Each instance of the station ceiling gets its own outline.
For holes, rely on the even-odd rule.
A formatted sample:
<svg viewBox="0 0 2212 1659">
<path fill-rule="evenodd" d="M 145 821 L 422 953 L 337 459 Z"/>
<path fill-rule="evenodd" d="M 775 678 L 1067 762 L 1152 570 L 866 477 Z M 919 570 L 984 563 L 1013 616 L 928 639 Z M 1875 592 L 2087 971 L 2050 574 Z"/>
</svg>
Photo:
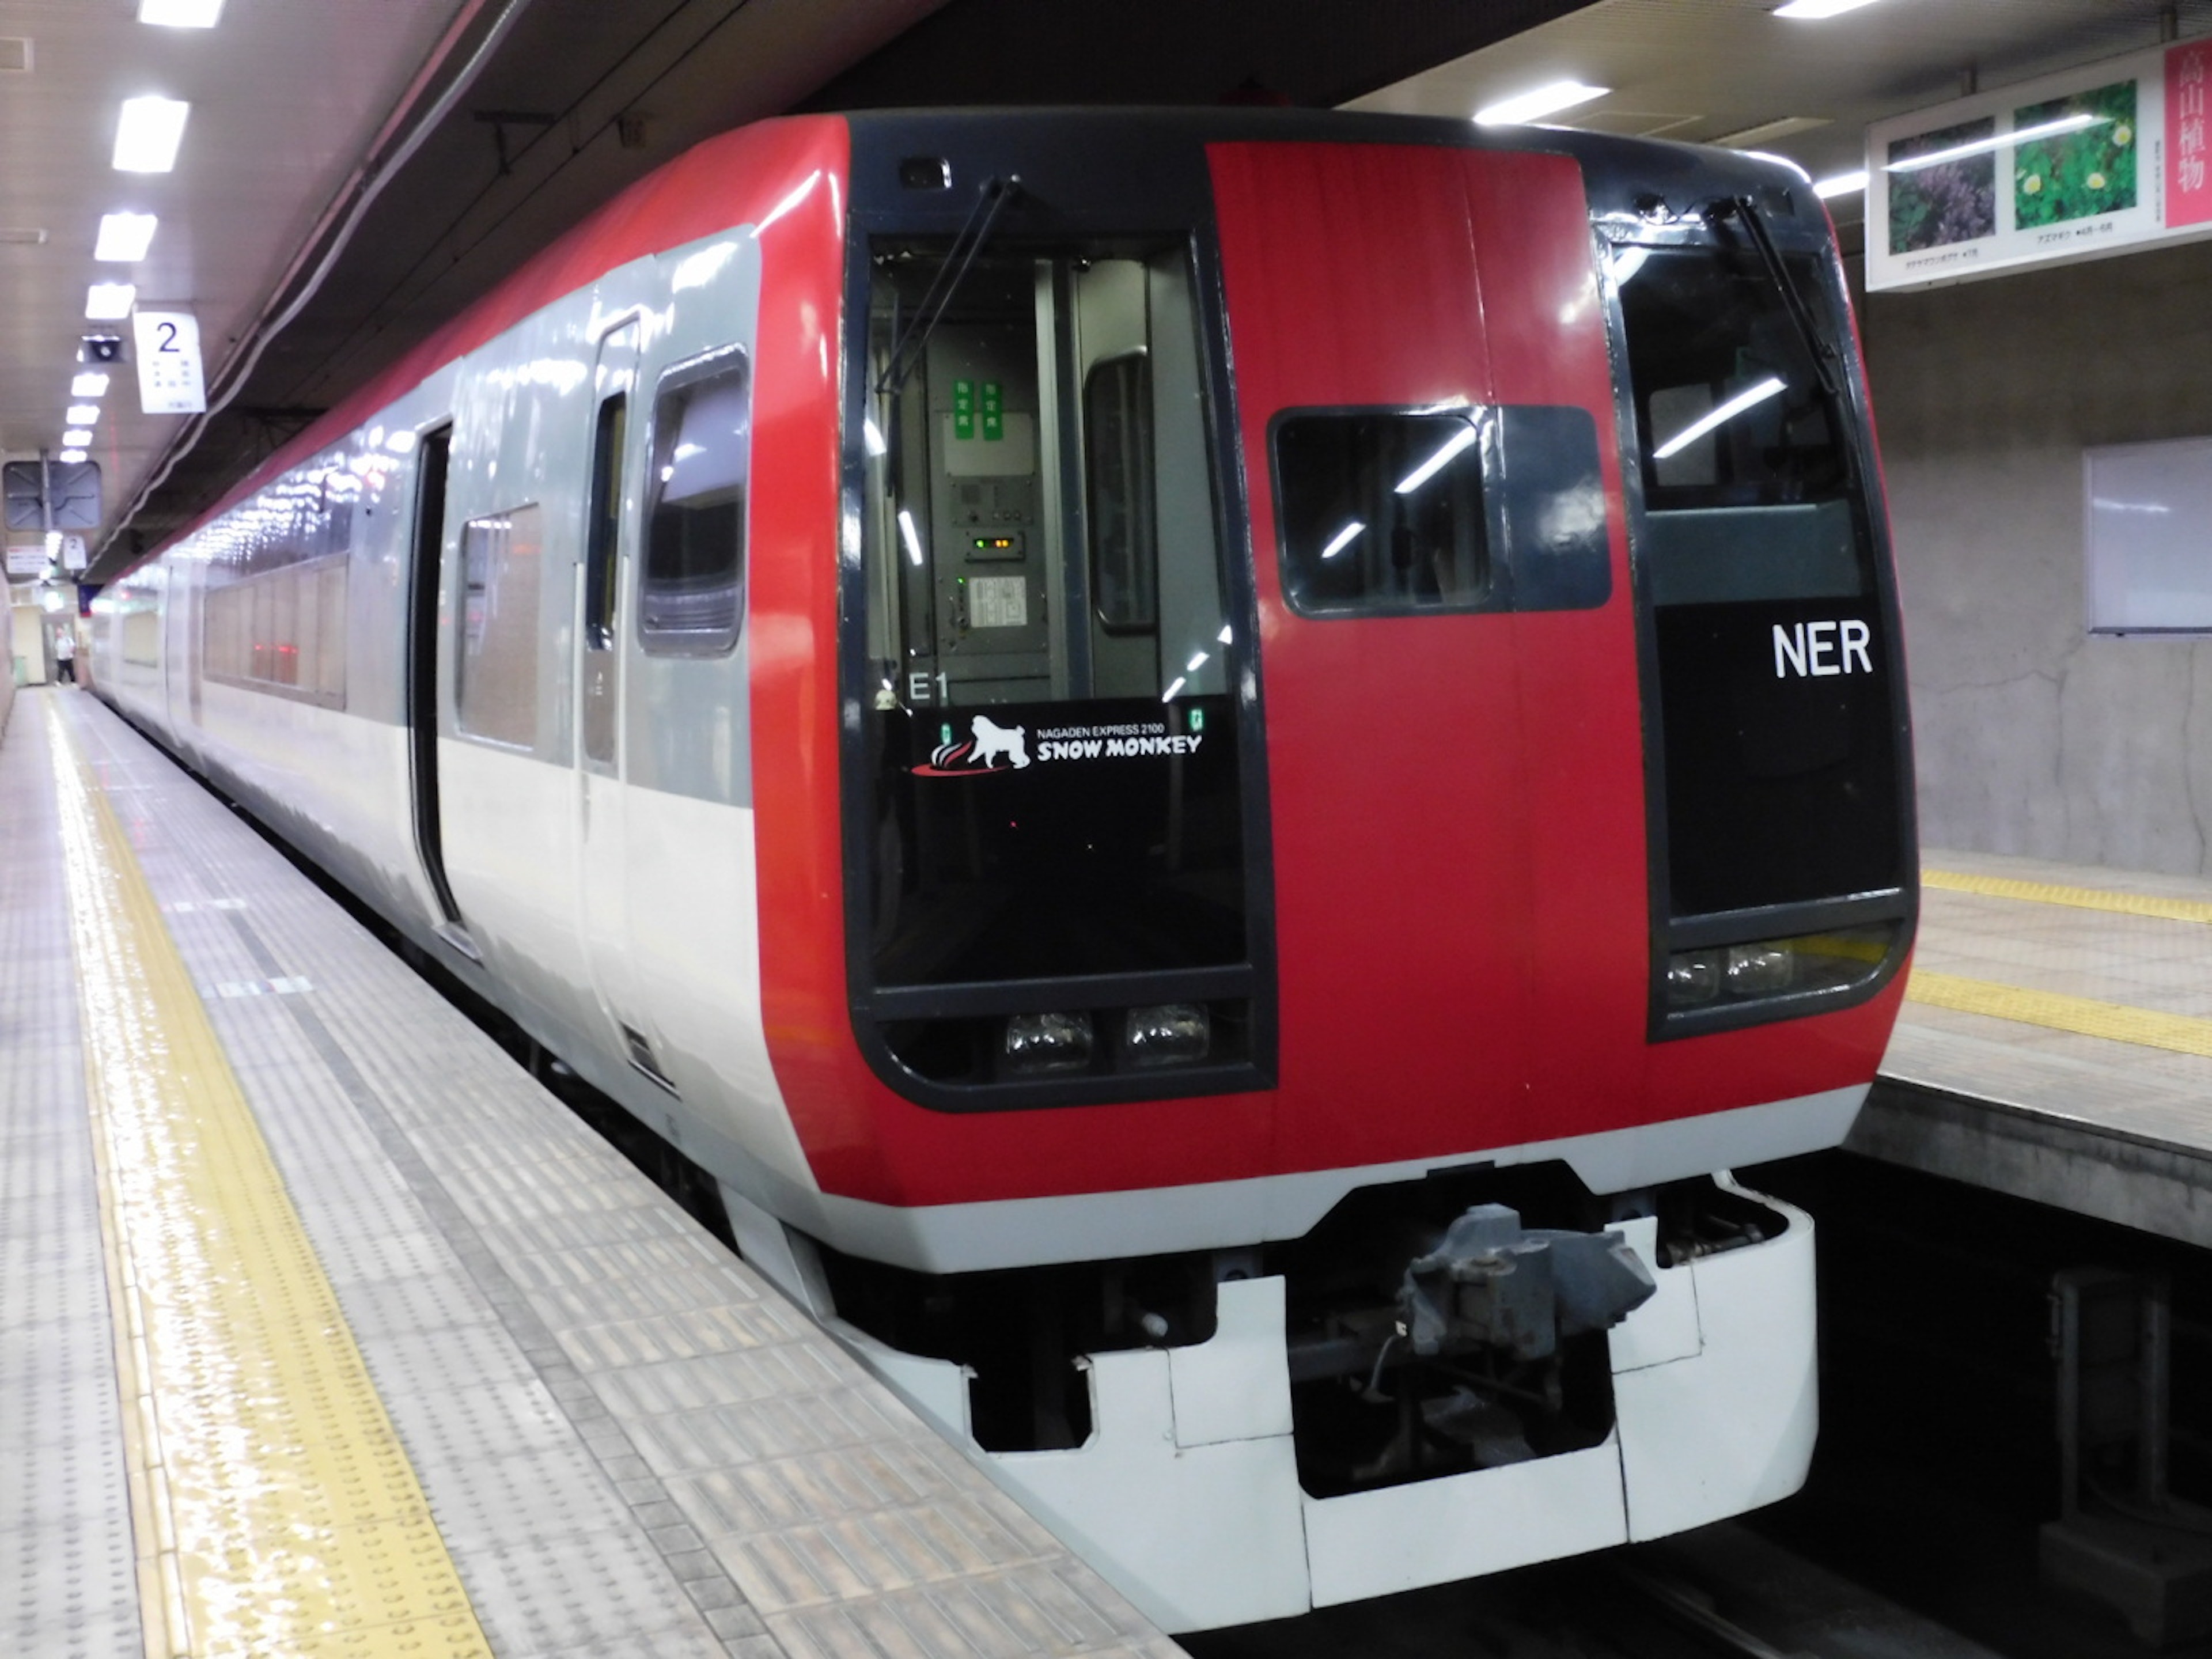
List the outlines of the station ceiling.
<svg viewBox="0 0 2212 1659">
<path fill-rule="evenodd" d="M 61 447 L 79 337 L 90 283 L 135 281 L 141 306 L 173 305 L 199 318 L 214 413 L 205 417 L 139 414 L 132 371 L 116 371 L 88 451 L 105 470 L 108 519 L 93 538 L 94 579 L 110 575 L 201 512 L 265 453 L 592 206 L 705 135 L 781 110 L 973 104 L 1211 104 L 1231 94 L 1460 116 L 1538 82 L 1572 77 L 1610 90 L 1558 119 L 1574 125 L 1772 150 L 1822 176 L 1856 166 L 1866 123 L 1958 95 L 1970 74 L 1984 88 L 2154 43 L 2165 28 L 2212 33 L 2210 0 L 1881 0 L 1819 23 L 1771 16 L 1780 0 L 1126 0 L 1102 8 L 1047 0 L 227 0 L 211 29 L 139 23 L 137 0 L 0 0 L 0 276 L 9 302 L 0 325 L 0 449 L 14 458 Z M 122 100 L 152 93 L 192 104 L 173 173 L 120 173 L 109 158 Z M 123 209 L 161 216 L 147 256 L 124 266 L 93 259 L 100 216 Z"/>
</svg>

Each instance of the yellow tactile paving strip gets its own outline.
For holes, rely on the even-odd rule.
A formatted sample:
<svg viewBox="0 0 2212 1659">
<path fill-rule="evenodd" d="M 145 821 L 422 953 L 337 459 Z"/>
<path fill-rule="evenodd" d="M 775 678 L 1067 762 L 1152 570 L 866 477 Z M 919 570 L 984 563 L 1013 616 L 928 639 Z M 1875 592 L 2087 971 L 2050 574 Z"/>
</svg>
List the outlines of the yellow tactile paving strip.
<svg viewBox="0 0 2212 1659">
<path fill-rule="evenodd" d="M 2173 1052 L 2212 1058 L 2212 1021 L 2125 1004 L 1915 969 L 1907 985 L 1907 1000 L 1923 1005 Z M 1929 869 L 1922 872 L 1923 886 L 2005 899 L 2199 924 L 2212 923 L 2212 902 Z"/>
<path fill-rule="evenodd" d="M 2212 923 L 2212 902 L 1935 870 L 1923 871 L 1923 886 L 1984 896 L 2195 923 Z"/>
<path fill-rule="evenodd" d="M 102 1205 L 147 1654 L 154 1659 L 456 1659 L 490 1651 L 418 1483 L 131 848 L 55 709 L 49 710 Z"/>
<path fill-rule="evenodd" d="M 2212 1057 L 2212 1021 L 2087 998 L 2023 988 L 1996 982 L 1914 969 L 1907 988 L 1907 1000 L 1920 1004 L 2179 1053 Z"/>
</svg>

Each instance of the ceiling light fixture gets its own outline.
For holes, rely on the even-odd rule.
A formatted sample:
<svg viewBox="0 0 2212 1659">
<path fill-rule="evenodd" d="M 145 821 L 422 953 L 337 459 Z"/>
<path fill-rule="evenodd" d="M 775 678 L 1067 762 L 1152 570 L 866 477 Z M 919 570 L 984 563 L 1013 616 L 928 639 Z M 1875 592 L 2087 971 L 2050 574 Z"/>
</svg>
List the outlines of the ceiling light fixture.
<svg viewBox="0 0 2212 1659">
<path fill-rule="evenodd" d="M 88 428 L 73 428 L 64 430 L 62 435 L 62 442 L 69 447 L 76 448 L 89 445 L 93 441 L 93 434 Z"/>
<path fill-rule="evenodd" d="M 58 453 L 57 459 L 63 464 L 70 465 L 81 464 L 88 459 L 87 452 L 78 448 L 68 448 Z"/>
<path fill-rule="evenodd" d="M 134 263 L 145 258 L 159 221 L 155 215 L 117 211 L 101 216 L 94 258 L 102 262 Z"/>
<path fill-rule="evenodd" d="M 1875 0 L 1790 0 L 1790 3 L 1777 9 L 1773 15 L 1781 17 L 1807 20 L 1826 19 L 1873 3 Z"/>
<path fill-rule="evenodd" d="M 164 173 L 173 169 L 190 107 L 187 102 L 150 95 L 124 100 L 112 163 L 118 171 Z"/>
<path fill-rule="evenodd" d="M 70 404 L 65 411 L 64 422 L 72 426 L 89 426 L 97 421 L 100 411 L 98 405 L 88 404 Z"/>
<path fill-rule="evenodd" d="M 141 0 L 137 15 L 142 23 L 165 27 L 208 28 L 216 26 L 224 0 Z"/>
<path fill-rule="evenodd" d="M 1567 80 L 1550 83 L 1486 106 L 1476 112 L 1474 119 L 1479 125 L 1513 125 L 1528 123 L 1607 95 L 1610 89 Z"/>
<path fill-rule="evenodd" d="M 1816 195 L 1823 200 L 1860 192 L 1867 189 L 1870 177 L 1865 170 L 1860 170 L 1816 181 L 1814 187 Z"/>
<path fill-rule="evenodd" d="M 2108 124 L 2113 118 L 2083 112 L 1889 163 L 1883 169 L 1891 173 L 1917 171 L 1963 157 L 1994 150 L 2043 137 L 2080 131 L 2091 126 Z"/>
<path fill-rule="evenodd" d="M 136 286 L 129 283 L 94 283 L 88 289 L 85 314 L 88 319 L 105 321 L 120 320 L 129 317 L 136 301 Z"/>
<path fill-rule="evenodd" d="M 98 398 L 105 395 L 110 382 L 110 376 L 105 373 L 86 372 L 75 375 L 70 385 L 70 396 L 76 398 Z"/>
</svg>

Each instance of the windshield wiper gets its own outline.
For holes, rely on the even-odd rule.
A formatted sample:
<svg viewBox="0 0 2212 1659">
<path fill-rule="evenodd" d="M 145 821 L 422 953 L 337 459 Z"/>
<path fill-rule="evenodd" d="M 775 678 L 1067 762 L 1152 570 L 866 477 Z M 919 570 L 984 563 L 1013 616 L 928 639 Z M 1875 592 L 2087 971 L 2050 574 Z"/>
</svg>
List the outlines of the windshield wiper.
<svg viewBox="0 0 2212 1659">
<path fill-rule="evenodd" d="M 897 393 L 919 365 L 928 340 L 993 233 L 1003 212 L 1021 193 L 1019 177 L 1010 175 L 988 179 L 980 189 L 975 204 L 908 325 L 895 341 L 884 368 L 874 388 L 878 396 Z"/>
<path fill-rule="evenodd" d="M 1769 276 L 1782 295 L 1784 308 L 1808 354 L 1821 386 L 1831 398 L 1841 399 L 1840 360 L 1832 343 L 1824 338 L 1793 277 L 1777 250 L 1762 214 L 1753 199 L 1747 194 L 1716 203 L 1709 216 L 1715 222 L 1732 216 L 1739 219 Z"/>
</svg>

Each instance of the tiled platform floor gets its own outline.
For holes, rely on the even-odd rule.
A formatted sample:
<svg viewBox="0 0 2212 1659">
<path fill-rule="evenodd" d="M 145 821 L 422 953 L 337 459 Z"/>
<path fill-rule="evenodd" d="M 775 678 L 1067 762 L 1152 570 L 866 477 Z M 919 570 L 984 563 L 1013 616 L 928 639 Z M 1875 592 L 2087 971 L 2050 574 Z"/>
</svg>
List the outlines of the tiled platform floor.
<svg viewBox="0 0 2212 1659">
<path fill-rule="evenodd" d="M 611 1656 L 1176 1653 L 1113 1590 L 578 1121 L 237 819 L 91 696 L 46 690 L 20 696 L 0 750 L 0 1651 L 57 1659 L 143 1654 L 69 931 L 55 823 L 49 706 L 68 723 L 131 840 L 407 1450 L 494 1652 L 511 1659 Z"/>
<path fill-rule="evenodd" d="M 1874 1094 L 1849 1145 L 1881 1158 L 2212 1246 L 2212 881 L 1930 848 L 1923 852 L 1925 885 L 1915 974 L 2040 994 L 2013 999 L 2012 1018 L 1934 1004 L 1911 990 Z M 1939 884 L 1946 873 L 2087 894 L 2172 901 L 2182 916 L 2131 915 L 2078 904 L 1958 890 Z M 2095 1024 L 2100 1010 L 2113 1010 L 2112 1029 L 2135 1030 L 2148 1041 L 2124 1041 L 2044 1023 L 2056 1005 L 2062 1024 Z"/>
</svg>

